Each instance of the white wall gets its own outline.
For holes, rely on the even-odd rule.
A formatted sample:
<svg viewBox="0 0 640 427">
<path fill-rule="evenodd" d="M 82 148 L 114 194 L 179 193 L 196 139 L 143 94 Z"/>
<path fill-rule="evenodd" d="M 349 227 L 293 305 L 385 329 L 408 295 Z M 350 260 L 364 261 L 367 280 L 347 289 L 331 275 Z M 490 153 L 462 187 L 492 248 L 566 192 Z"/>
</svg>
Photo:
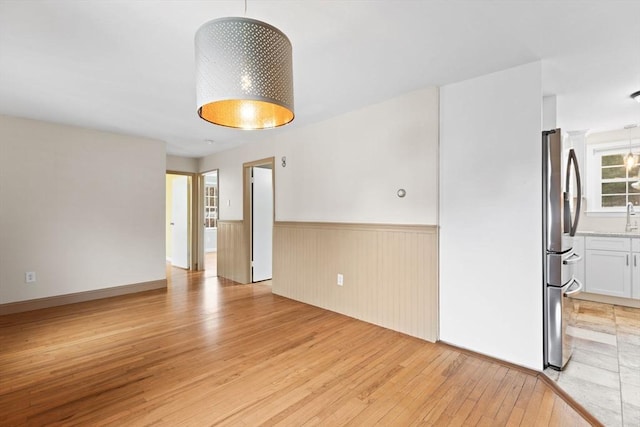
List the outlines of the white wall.
<svg viewBox="0 0 640 427">
<path fill-rule="evenodd" d="M 172 155 L 166 155 L 166 170 L 176 172 L 183 172 L 198 173 L 198 165 L 199 159 L 195 158 L 184 157 Z"/>
<path fill-rule="evenodd" d="M 243 145 L 235 149 L 223 151 L 200 159 L 200 171 L 203 172 L 219 169 L 218 173 L 219 197 L 219 219 L 224 220 L 242 220 L 243 216 L 243 182 L 242 173 L 243 163 L 270 157 L 274 155 L 274 140 L 257 143 L 251 143 Z M 276 175 L 278 170 L 276 167 Z"/>
<path fill-rule="evenodd" d="M 209 229 L 204 229 L 204 237 L 205 241 L 204 244 L 204 248 L 205 252 L 213 252 L 217 251 L 217 228 L 213 228 Z"/>
<path fill-rule="evenodd" d="M 542 370 L 542 291 L 541 140 L 542 107 L 541 64 L 538 62 L 441 87 L 440 239 L 440 339 L 446 342 L 537 370 Z"/>
<path fill-rule="evenodd" d="M 203 158 L 200 163 L 200 171 L 220 168 L 220 213 L 223 220 L 242 219 L 242 163 L 272 156 L 276 156 L 276 221 L 309 221 L 410 224 L 437 224 L 438 154 L 438 88 L 430 87 L 373 105 L 315 124 L 284 132 L 267 142 L 255 143 Z M 395 195 L 400 187 L 408 192 L 402 200 Z M 284 155 L 287 159 L 287 166 L 283 168 L 280 161 Z"/>
<path fill-rule="evenodd" d="M 557 97 L 554 95 L 550 96 L 543 96 L 543 112 L 542 110 L 543 117 L 543 121 L 542 126 L 543 130 L 551 130 L 557 128 Z"/>
<path fill-rule="evenodd" d="M 165 151 L 164 142 L 30 120 L 0 116 L 0 304 L 158 280 L 166 278 L 164 256 Z M 37 283 L 24 284 L 25 271 L 36 271 Z"/>
</svg>

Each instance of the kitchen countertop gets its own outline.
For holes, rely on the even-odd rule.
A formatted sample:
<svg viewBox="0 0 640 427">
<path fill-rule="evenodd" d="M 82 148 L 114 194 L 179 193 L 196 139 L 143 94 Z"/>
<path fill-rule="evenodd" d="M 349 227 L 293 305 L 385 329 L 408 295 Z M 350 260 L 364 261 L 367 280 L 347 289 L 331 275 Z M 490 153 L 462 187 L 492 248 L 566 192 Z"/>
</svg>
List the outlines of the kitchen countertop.
<svg viewBox="0 0 640 427">
<path fill-rule="evenodd" d="M 582 236 L 587 236 L 610 237 L 627 237 L 640 238 L 640 232 L 637 230 L 629 232 L 620 231 L 622 232 L 606 231 L 577 231 L 575 235 Z"/>
</svg>

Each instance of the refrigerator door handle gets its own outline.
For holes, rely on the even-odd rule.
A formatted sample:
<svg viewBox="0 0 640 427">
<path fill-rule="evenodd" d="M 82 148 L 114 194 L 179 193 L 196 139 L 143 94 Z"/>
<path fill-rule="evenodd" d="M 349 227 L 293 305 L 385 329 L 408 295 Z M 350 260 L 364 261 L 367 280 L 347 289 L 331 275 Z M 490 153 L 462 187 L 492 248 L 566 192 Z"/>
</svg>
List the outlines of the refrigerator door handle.
<svg viewBox="0 0 640 427">
<path fill-rule="evenodd" d="M 574 149 L 570 149 L 569 152 L 566 171 L 564 200 L 565 232 L 569 232 L 569 236 L 575 236 L 577 229 L 580 214 L 582 197 L 581 178 L 576 155 Z M 571 219 L 570 217 L 571 213 L 569 208 L 570 206 L 570 189 L 571 167 L 572 163 L 575 171 L 577 191 L 577 196 L 575 218 Z"/>
<path fill-rule="evenodd" d="M 583 290 L 584 286 L 582 282 L 575 278 L 573 278 L 573 283 L 568 287 L 566 292 L 563 293 L 565 297 L 573 295 L 579 293 Z M 577 284 L 578 285 L 576 289 L 571 289 L 572 286 Z"/>
<path fill-rule="evenodd" d="M 573 253 L 570 257 L 564 260 L 563 259 L 563 264 L 566 265 L 573 264 L 577 263 L 582 260 L 582 256 L 581 256 L 577 254 Z"/>
</svg>

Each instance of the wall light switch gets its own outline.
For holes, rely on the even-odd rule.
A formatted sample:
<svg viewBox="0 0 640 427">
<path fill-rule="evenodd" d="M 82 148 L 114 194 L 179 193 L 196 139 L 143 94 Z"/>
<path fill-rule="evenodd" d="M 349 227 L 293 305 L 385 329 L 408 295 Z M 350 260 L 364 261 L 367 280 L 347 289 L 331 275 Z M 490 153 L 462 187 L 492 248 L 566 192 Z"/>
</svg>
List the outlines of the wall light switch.
<svg viewBox="0 0 640 427">
<path fill-rule="evenodd" d="M 32 283 L 36 282 L 36 273 L 34 272 L 26 272 L 25 275 L 25 283 Z"/>
<path fill-rule="evenodd" d="M 341 274 L 337 274 L 337 285 L 339 286 L 343 286 L 343 275 Z"/>
</svg>

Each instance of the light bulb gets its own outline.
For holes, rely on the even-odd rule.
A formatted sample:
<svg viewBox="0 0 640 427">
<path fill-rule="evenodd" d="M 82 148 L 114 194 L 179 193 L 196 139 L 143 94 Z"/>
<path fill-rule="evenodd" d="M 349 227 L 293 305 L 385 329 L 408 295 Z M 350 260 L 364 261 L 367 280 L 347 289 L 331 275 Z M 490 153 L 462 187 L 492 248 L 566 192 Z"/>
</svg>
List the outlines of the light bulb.
<svg viewBox="0 0 640 427">
<path fill-rule="evenodd" d="M 256 113 L 254 105 L 248 102 L 246 102 L 242 104 L 241 109 L 241 116 L 244 121 L 248 121 L 249 122 L 254 120 L 255 118 Z"/>
<path fill-rule="evenodd" d="M 635 158 L 635 157 L 630 151 L 625 157 L 625 162 L 627 169 L 628 170 L 629 170 L 634 167 L 636 163 Z"/>
</svg>

